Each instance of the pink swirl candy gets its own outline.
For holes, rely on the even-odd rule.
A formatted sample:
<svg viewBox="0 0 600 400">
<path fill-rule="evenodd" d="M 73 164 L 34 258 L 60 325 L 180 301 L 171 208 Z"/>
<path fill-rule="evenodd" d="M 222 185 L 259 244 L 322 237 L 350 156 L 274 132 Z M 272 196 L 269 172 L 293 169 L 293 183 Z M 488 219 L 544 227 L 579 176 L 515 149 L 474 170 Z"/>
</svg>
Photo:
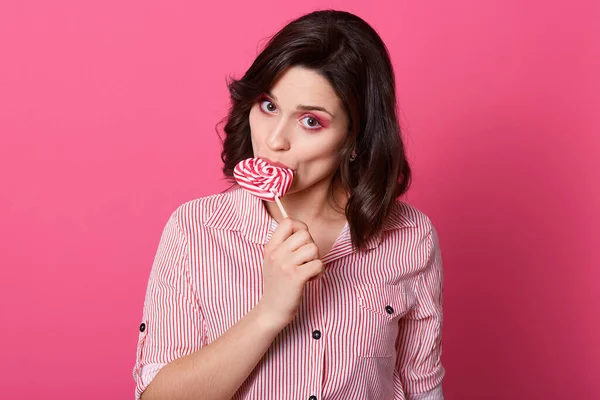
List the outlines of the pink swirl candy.
<svg viewBox="0 0 600 400">
<path fill-rule="evenodd" d="M 235 167 L 233 173 L 234 177 L 240 186 L 259 198 L 270 201 L 275 201 L 277 197 L 282 197 L 291 188 L 293 177 L 293 170 L 272 165 L 259 158 L 248 158 L 238 163 Z"/>
</svg>

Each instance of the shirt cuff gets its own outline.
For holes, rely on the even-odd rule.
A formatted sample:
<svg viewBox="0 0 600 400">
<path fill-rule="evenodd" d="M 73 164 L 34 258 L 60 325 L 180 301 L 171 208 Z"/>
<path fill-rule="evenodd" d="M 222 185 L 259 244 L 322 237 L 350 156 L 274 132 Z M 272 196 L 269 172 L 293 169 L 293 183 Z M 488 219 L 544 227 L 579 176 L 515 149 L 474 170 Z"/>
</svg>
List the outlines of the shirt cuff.
<svg viewBox="0 0 600 400">
<path fill-rule="evenodd" d="M 439 384 L 438 386 L 431 390 L 426 392 L 414 394 L 410 394 L 408 395 L 407 400 L 444 400 L 444 398 L 442 390 L 442 384 Z"/>
<path fill-rule="evenodd" d="M 139 400 L 142 394 L 143 393 L 162 367 L 163 367 L 167 364 L 155 363 L 157 364 L 146 364 L 141 367 L 136 384 L 135 395 L 135 400 Z"/>
</svg>

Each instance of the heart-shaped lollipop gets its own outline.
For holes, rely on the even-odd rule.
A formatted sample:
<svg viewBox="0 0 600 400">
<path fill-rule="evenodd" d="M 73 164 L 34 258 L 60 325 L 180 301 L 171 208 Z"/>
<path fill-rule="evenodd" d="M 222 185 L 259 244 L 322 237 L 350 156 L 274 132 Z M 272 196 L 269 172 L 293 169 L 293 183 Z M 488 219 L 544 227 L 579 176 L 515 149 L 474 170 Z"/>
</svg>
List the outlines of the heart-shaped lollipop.
<svg viewBox="0 0 600 400">
<path fill-rule="evenodd" d="M 248 158 L 238 163 L 235 167 L 233 173 L 234 177 L 240 186 L 247 190 L 252 194 L 264 200 L 276 202 L 284 218 L 288 217 L 279 199 L 288 191 L 292 184 L 293 176 L 293 170 L 272 165 L 260 158 Z"/>
</svg>

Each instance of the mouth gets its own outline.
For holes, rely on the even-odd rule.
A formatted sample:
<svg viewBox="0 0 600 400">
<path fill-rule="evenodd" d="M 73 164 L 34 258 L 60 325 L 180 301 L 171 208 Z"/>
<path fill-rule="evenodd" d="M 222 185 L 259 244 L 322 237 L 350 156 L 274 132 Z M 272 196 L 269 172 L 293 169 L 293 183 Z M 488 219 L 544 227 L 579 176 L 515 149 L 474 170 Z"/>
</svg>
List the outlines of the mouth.
<svg viewBox="0 0 600 400">
<path fill-rule="evenodd" d="M 280 162 L 278 162 L 272 161 L 264 157 L 258 157 L 258 158 L 271 165 L 277 167 L 284 168 L 292 170 L 294 170 L 294 169 Z"/>
</svg>

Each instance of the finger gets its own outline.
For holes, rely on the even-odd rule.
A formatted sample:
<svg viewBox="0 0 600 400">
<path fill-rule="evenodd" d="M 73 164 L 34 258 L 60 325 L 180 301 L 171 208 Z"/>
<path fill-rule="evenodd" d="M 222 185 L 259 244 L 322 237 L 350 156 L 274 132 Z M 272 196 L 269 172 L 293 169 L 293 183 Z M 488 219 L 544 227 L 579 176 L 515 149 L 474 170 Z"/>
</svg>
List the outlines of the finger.
<svg viewBox="0 0 600 400">
<path fill-rule="evenodd" d="M 293 233 L 293 222 L 290 218 L 286 218 L 281 221 L 273 233 L 269 241 L 266 246 L 270 248 L 276 248 L 286 239 Z"/>
<path fill-rule="evenodd" d="M 300 221 L 289 218 L 284 218 L 275 230 L 267 246 L 274 249 L 278 247 L 282 243 L 290 236 L 294 233 L 304 228 L 307 228 L 305 224 Z"/>
<path fill-rule="evenodd" d="M 303 222 L 299 220 L 295 219 L 291 219 L 291 220 L 293 224 L 293 232 L 296 232 L 304 229 L 307 230 L 308 230 L 308 226 Z"/>
<path fill-rule="evenodd" d="M 293 254 L 293 260 L 294 265 L 301 265 L 310 262 L 319 258 L 319 250 L 315 243 L 310 243 L 304 245 L 297 250 Z"/>
<path fill-rule="evenodd" d="M 292 252 L 296 251 L 304 245 L 314 243 L 314 241 L 308 230 L 304 229 L 301 229 L 290 236 L 284 241 L 282 245 L 287 251 Z"/>
<path fill-rule="evenodd" d="M 301 279 L 305 282 L 318 277 L 323 273 L 324 269 L 323 263 L 317 259 L 301 265 L 296 269 Z"/>
</svg>

